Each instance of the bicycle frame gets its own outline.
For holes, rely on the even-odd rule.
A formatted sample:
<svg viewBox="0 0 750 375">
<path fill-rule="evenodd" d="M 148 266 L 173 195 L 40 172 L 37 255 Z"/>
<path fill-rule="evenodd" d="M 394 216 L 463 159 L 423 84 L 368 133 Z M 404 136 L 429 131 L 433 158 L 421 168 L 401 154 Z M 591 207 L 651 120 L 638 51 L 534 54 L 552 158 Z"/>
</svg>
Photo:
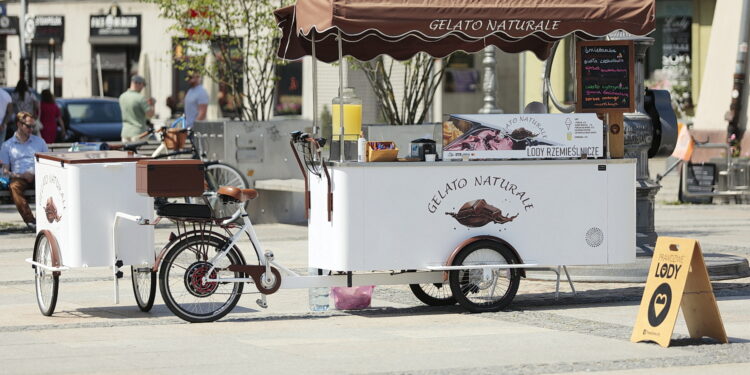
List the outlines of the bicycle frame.
<svg viewBox="0 0 750 375">
<path fill-rule="evenodd" d="M 267 267 L 269 264 L 268 256 L 260 253 L 261 245 L 259 240 L 246 211 L 244 205 L 240 205 L 239 210 L 230 218 L 222 222 L 222 226 L 228 225 L 241 217 L 243 221 L 242 227 L 238 230 L 229 238 L 229 242 L 225 245 L 223 250 L 214 256 L 208 262 L 213 265 L 205 275 L 211 275 L 216 268 L 215 263 L 224 258 L 239 240 L 244 232 L 248 235 L 261 265 Z M 210 278 L 204 275 L 203 282 L 253 282 L 252 278 L 220 278 L 222 277 Z"/>
</svg>

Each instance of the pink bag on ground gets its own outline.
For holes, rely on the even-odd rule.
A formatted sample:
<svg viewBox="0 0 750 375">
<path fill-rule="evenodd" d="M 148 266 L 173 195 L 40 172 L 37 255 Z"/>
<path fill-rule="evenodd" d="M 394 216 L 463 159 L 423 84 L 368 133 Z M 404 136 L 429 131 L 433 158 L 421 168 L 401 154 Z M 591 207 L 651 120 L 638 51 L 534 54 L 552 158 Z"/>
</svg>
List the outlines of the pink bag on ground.
<svg viewBox="0 0 750 375">
<path fill-rule="evenodd" d="M 333 287 L 332 292 L 336 309 L 341 310 L 363 309 L 370 306 L 372 294 L 375 286 L 371 285 L 372 286 L 362 286 L 347 288 L 349 287 Z"/>
</svg>

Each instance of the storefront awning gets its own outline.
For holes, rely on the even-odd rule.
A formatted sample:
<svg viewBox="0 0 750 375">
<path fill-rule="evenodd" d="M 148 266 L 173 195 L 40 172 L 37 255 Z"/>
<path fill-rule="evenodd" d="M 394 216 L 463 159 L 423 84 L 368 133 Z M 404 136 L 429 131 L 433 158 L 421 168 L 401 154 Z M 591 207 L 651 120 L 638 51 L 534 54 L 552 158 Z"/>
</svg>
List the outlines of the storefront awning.
<svg viewBox="0 0 750 375">
<path fill-rule="evenodd" d="M 554 42 L 572 34 L 588 40 L 604 36 L 619 29 L 637 36 L 645 36 L 654 30 L 655 0 L 365 0 L 359 1 L 337 0 L 298 0 L 295 5 L 276 10 L 275 15 L 283 34 L 278 53 L 279 57 L 292 60 L 312 54 L 311 42 L 315 40 L 315 55 L 320 61 L 330 62 L 338 60 L 338 43 L 335 36 L 342 34 L 342 54 L 366 61 L 384 53 L 400 60 L 407 59 L 419 52 L 425 52 L 435 57 L 443 57 L 457 50 L 476 52 L 489 45 L 494 45 L 506 52 L 532 51 L 540 59 L 546 59 Z"/>
</svg>

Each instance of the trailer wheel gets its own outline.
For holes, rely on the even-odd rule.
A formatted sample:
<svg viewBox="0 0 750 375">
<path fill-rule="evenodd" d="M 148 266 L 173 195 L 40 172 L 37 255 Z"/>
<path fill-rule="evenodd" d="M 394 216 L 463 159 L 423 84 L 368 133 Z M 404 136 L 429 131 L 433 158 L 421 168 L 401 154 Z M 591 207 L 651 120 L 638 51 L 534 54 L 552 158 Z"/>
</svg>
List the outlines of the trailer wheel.
<svg viewBox="0 0 750 375">
<path fill-rule="evenodd" d="M 156 285 L 156 272 L 149 267 L 142 268 L 138 268 L 135 266 L 131 266 L 131 278 L 136 302 L 139 308 L 143 312 L 147 312 L 151 310 L 155 299 Z"/>
<path fill-rule="evenodd" d="M 465 270 L 451 270 L 449 276 L 450 285 L 453 295 L 461 306 L 474 313 L 499 311 L 509 305 L 517 292 L 520 282 L 520 269 L 506 269 L 474 268 Z M 507 247 L 494 241 L 485 240 L 472 243 L 458 253 L 453 262 L 452 266 L 473 266 L 507 264 L 516 263 L 514 253 Z"/>
<path fill-rule="evenodd" d="M 59 271 L 52 271 L 44 269 L 41 267 L 34 266 L 35 272 L 35 285 L 36 297 L 40 311 L 44 316 L 51 316 L 55 309 L 58 295 L 59 279 Z M 53 262 L 53 246 L 56 247 L 56 241 L 53 235 L 48 231 L 44 230 L 38 234 L 35 243 L 33 260 L 36 262 L 51 267 L 56 265 Z"/>
<path fill-rule="evenodd" d="M 410 288 L 414 295 L 422 302 L 430 306 L 446 306 L 455 305 L 457 301 L 452 294 L 449 285 L 438 283 L 433 284 L 409 284 Z"/>
</svg>

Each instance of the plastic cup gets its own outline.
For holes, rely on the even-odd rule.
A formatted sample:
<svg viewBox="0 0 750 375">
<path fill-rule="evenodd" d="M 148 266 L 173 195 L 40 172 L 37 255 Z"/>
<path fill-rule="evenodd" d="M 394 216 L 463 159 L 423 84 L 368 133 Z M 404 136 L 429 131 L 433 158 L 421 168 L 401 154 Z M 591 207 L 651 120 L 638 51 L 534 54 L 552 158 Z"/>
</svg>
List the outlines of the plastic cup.
<svg viewBox="0 0 750 375">
<path fill-rule="evenodd" d="M 436 161 L 436 154 L 425 154 L 425 161 L 428 162 L 432 162 Z"/>
</svg>

